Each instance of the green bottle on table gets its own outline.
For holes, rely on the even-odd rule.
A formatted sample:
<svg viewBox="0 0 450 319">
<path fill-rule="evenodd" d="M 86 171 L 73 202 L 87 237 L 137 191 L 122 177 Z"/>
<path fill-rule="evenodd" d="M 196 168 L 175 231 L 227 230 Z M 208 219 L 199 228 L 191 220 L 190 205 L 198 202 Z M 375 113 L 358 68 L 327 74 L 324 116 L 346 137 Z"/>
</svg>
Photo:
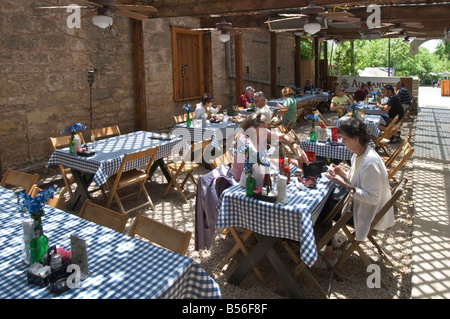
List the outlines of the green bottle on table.
<svg viewBox="0 0 450 319">
<path fill-rule="evenodd" d="M 310 140 L 311 142 L 315 142 L 316 141 L 316 137 L 315 122 L 316 121 L 312 120 L 312 127 L 310 133 Z"/>
<path fill-rule="evenodd" d="M 186 123 L 187 127 L 190 127 L 191 125 L 191 120 L 189 112 L 187 114 L 187 118 Z"/>
</svg>

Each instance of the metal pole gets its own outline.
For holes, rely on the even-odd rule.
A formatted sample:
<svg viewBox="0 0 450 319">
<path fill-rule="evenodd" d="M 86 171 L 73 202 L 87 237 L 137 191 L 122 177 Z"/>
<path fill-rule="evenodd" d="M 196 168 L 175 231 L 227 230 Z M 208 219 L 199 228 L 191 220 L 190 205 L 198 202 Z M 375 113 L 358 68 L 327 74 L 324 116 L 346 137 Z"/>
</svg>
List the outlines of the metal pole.
<svg viewBox="0 0 450 319">
<path fill-rule="evenodd" d="M 391 40 L 389 37 L 388 48 L 388 77 L 390 77 L 390 52 L 391 44 Z"/>
<path fill-rule="evenodd" d="M 93 127 L 93 118 L 92 99 L 92 86 L 94 82 L 94 75 L 97 70 L 98 69 L 92 68 L 88 71 L 88 81 L 90 88 L 90 106 L 89 110 L 90 120 L 90 128 L 92 131 Z"/>
</svg>

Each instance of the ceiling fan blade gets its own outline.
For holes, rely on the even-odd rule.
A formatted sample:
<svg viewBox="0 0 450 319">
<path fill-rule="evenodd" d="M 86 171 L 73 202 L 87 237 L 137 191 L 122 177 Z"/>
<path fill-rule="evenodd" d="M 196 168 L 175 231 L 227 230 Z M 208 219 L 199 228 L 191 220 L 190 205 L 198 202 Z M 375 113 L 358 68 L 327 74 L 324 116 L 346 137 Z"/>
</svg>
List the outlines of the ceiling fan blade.
<svg viewBox="0 0 450 319">
<path fill-rule="evenodd" d="M 404 23 L 405 27 L 410 28 L 424 28 L 423 24 L 419 22 L 406 22 Z"/>
<path fill-rule="evenodd" d="M 124 16 L 135 19 L 140 20 L 145 20 L 149 17 L 148 16 L 141 14 L 125 10 L 116 10 L 114 13 L 114 14 Z"/>
<path fill-rule="evenodd" d="M 417 35 L 421 36 L 419 35 L 426 35 L 426 33 L 422 32 L 410 31 L 406 31 L 407 34 Z"/>
<path fill-rule="evenodd" d="M 120 10 L 138 11 L 143 12 L 153 12 L 151 13 L 159 12 L 157 11 L 159 10 L 152 6 L 140 5 L 116 5 L 115 7 Z"/>
<path fill-rule="evenodd" d="M 196 31 L 215 31 L 218 29 L 214 28 L 193 28 L 189 30 Z"/>
<path fill-rule="evenodd" d="M 82 18 L 89 18 L 97 15 L 98 14 L 97 9 L 93 9 L 95 10 L 92 10 L 83 14 L 81 17 Z"/>
<path fill-rule="evenodd" d="M 357 17 L 342 16 L 340 17 L 324 17 L 327 19 L 335 21 L 347 22 L 351 23 L 355 23 L 361 21 L 361 19 Z"/>
<path fill-rule="evenodd" d="M 294 13 L 283 13 L 279 14 L 279 16 L 286 17 L 297 17 L 295 18 L 301 17 L 299 18 L 303 17 L 307 17 L 309 15 Z"/>
<path fill-rule="evenodd" d="M 353 14 L 348 12 L 343 11 L 341 12 L 329 12 L 319 13 L 320 16 L 325 16 L 327 18 L 332 19 L 336 17 L 354 17 L 354 15 Z"/>
</svg>

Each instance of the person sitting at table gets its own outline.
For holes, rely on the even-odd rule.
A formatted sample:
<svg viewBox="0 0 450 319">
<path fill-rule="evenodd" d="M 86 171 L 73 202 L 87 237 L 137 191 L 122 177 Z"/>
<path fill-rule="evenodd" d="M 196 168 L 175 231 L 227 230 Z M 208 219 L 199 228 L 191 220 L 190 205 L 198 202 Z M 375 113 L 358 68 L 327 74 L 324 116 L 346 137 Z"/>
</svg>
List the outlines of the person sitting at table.
<svg viewBox="0 0 450 319">
<path fill-rule="evenodd" d="M 338 116 L 341 117 L 347 112 L 348 106 L 352 104 L 352 100 L 346 95 L 345 94 L 345 90 L 344 88 L 340 88 L 336 96 L 332 98 L 330 106 L 330 111 L 334 111 L 337 112 Z"/>
<path fill-rule="evenodd" d="M 371 223 L 376 214 L 385 204 L 391 197 L 389 180 L 385 164 L 378 154 L 373 148 L 367 146 L 371 140 L 365 123 L 361 120 L 356 118 L 351 118 L 340 125 L 338 132 L 342 139 L 342 142 L 353 155 L 351 161 L 351 167 L 349 172 L 345 172 L 342 168 L 333 163 L 330 165 L 330 169 L 324 175 L 334 183 L 349 190 L 354 189 L 353 202 L 353 217 L 351 221 L 355 229 L 356 240 L 361 241 L 365 240 Z M 377 230 L 383 230 L 394 225 L 394 215 L 392 207 L 374 228 Z M 326 203 L 319 216 L 316 224 L 319 225 L 321 221 L 325 219 L 328 214 L 337 203 L 337 200 L 329 199 Z M 331 241 L 327 245 L 324 252 L 324 256 L 331 261 L 331 264 L 335 264 L 336 260 Z M 331 228 L 331 224 L 324 226 L 326 232 Z"/>
<path fill-rule="evenodd" d="M 309 165 L 309 161 L 306 154 L 294 140 L 293 138 L 288 135 L 278 132 L 272 131 L 266 127 L 268 127 L 267 120 L 264 114 L 260 113 L 253 113 L 247 117 L 245 121 L 241 125 L 236 137 L 232 166 L 232 171 L 233 177 L 236 181 L 240 180 L 244 168 L 245 160 L 245 148 L 247 143 L 249 143 L 249 147 L 255 152 L 261 152 L 267 145 L 267 141 L 275 138 L 292 146 L 298 156 L 298 159 L 290 159 L 290 162 L 300 168 L 303 162 Z M 278 156 L 277 159 L 277 163 L 273 163 L 278 166 Z"/>
<path fill-rule="evenodd" d="M 331 90 L 329 92 L 333 97 L 338 94 L 338 93 L 341 88 L 341 87 L 338 81 L 333 81 L 333 86 Z"/>
<path fill-rule="evenodd" d="M 293 89 L 289 87 L 284 87 L 281 92 L 284 99 L 283 104 L 283 105 L 277 103 L 277 107 L 279 107 L 281 111 L 286 111 L 283 117 L 282 122 L 284 125 L 287 125 L 291 119 L 295 114 L 297 110 L 297 105 L 296 100 L 294 97 L 295 93 Z"/>
<path fill-rule="evenodd" d="M 401 102 L 405 107 L 410 105 L 411 103 L 411 97 L 408 90 L 405 87 L 403 82 L 401 81 L 400 81 L 396 83 L 395 87 L 396 93 L 395 93 L 399 98 Z"/>
<path fill-rule="evenodd" d="M 389 124 L 398 114 L 399 120 L 403 118 L 404 112 L 403 106 L 399 98 L 395 93 L 392 85 L 386 85 L 383 89 L 383 95 L 389 98 L 385 104 L 377 103 L 377 106 L 388 114 L 389 117 L 383 117 L 385 121 L 386 125 L 378 124 L 379 131 L 384 131 Z M 396 132 L 391 139 L 391 143 L 396 143 L 400 141 L 400 132 Z"/>
<path fill-rule="evenodd" d="M 200 103 L 196 104 L 195 115 L 197 119 L 201 119 L 202 118 L 204 114 L 211 114 L 213 109 L 213 103 L 214 101 L 212 96 L 208 93 L 204 93 L 202 96 L 201 101 Z M 221 104 L 217 106 L 217 110 L 215 113 L 221 108 Z"/>
<path fill-rule="evenodd" d="M 312 81 L 311 79 L 307 79 L 305 83 L 304 93 L 305 91 L 305 93 L 313 91 L 313 92 L 317 89 L 315 85 L 311 83 L 313 82 Z"/>
<path fill-rule="evenodd" d="M 367 96 L 369 92 L 368 85 L 366 82 L 363 82 L 360 87 L 356 90 L 353 96 L 353 100 L 356 102 L 364 101 L 365 97 Z"/>
<path fill-rule="evenodd" d="M 270 109 L 266 104 L 266 99 L 265 94 L 261 91 L 259 91 L 254 94 L 255 113 L 260 113 L 265 115 L 265 117 L 267 124 L 271 124 L 272 113 Z"/>
<path fill-rule="evenodd" d="M 241 95 L 239 99 L 238 107 L 243 108 L 250 108 L 252 103 L 253 103 L 253 99 L 255 91 L 254 87 L 248 86 L 245 90 Z"/>
</svg>

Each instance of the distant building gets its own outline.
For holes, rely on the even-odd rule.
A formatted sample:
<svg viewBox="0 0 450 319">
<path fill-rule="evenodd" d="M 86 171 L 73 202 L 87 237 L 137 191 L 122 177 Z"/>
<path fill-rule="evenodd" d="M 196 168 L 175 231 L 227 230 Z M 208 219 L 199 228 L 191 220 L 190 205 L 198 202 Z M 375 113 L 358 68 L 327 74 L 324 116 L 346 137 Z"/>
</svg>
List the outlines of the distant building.
<svg viewBox="0 0 450 319">
<path fill-rule="evenodd" d="M 449 71 L 445 71 L 438 74 L 440 75 L 442 80 L 450 80 L 450 73 Z"/>
<path fill-rule="evenodd" d="M 367 67 L 363 70 L 359 70 L 358 72 L 359 76 L 370 77 L 388 77 L 390 73 L 391 77 L 393 74 L 393 70 L 394 69 L 390 68 L 390 72 L 388 72 L 389 68 L 387 67 Z"/>
</svg>

